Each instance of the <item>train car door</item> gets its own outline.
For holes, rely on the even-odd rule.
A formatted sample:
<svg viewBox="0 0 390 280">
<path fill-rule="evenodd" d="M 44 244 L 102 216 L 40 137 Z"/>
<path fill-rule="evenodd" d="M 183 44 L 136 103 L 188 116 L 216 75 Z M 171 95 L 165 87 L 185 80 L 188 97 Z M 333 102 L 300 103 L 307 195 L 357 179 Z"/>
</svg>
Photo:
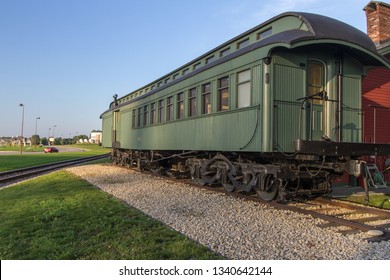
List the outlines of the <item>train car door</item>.
<svg viewBox="0 0 390 280">
<path fill-rule="evenodd" d="M 120 116 L 120 111 L 118 110 L 113 112 L 113 118 L 112 135 L 112 139 L 113 147 L 117 147 L 117 143 L 119 142 L 119 134 Z"/>
<path fill-rule="evenodd" d="M 309 140 L 320 140 L 325 133 L 324 122 L 324 98 L 321 97 L 321 93 L 325 88 L 325 64 L 318 60 L 309 60 L 307 64 L 307 96 L 309 97 L 307 105 L 307 133 Z"/>
</svg>

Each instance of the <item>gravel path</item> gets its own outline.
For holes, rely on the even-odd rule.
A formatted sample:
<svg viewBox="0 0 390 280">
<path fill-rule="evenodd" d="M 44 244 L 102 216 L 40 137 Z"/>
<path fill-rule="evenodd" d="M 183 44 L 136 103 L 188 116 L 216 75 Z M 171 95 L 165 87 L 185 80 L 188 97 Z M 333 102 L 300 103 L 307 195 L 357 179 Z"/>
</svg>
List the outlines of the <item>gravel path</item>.
<svg viewBox="0 0 390 280">
<path fill-rule="evenodd" d="M 293 259 L 297 260 L 322 259 L 390 259 L 390 241 L 377 243 L 369 243 L 362 239 L 365 235 L 344 236 L 329 229 L 321 229 L 315 225 L 323 222 L 312 217 L 286 211 L 276 210 L 270 207 L 199 189 L 183 183 L 178 183 L 110 165 L 87 165 L 67 169 L 87 180 L 104 191 L 111 194 L 178 231 L 230 259 L 242 260 L 249 259 Z"/>
</svg>

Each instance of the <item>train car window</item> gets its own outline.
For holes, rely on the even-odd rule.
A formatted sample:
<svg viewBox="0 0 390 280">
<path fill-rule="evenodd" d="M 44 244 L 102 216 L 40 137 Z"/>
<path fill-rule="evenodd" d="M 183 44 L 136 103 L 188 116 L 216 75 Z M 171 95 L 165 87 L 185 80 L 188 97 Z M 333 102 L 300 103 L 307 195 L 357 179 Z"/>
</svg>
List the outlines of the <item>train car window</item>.
<svg viewBox="0 0 390 280">
<path fill-rule="evenodd" d="M 133 109 L 132 114 L 132 128 L 135 128 L 136 126 L 136 109 Z"/>
<path fill-rule="evenodd" d="M 229 110 L 229 77 L 225 77 L 218 80 L 218 111 L 222 111 Z"/>
<path fill-rule="evenodd" d="M 250 70 L 246 70 L 237 74 L 237 82 L 238 86 L 237 91 L 237 106 L 238 108 L 247 107 L 251 105 L 251 94 L 250 89 L 251 91 L 251 85 L 250 78 L 251 74 Z"/>
<path fill-rule="evenodd" d="M 184 93 L 181 93 L 177 94 L 177 119 L 181 119 L 184 118 Z"/>
<path fill-rule="evenodd" d="M 187 68 L 183 70 L 182 73 L 183 76 L 189 73 L 189 68 Z"/>
<path fill-rule="evenodd" d="M 151 125 L 155 124 L 156 118 L 156 103 L 154 102 L 155 103 L 151 103 L 150 108 L 150 125 Z"/>
<path fill-rule="evenodd" d="M 324 73 L 323 64 L 317 61 L 309 61 L 307 67 L 308 94 L 308 96 L 312 96 L 317 94 L 323 90 L 324 88 Z M 312 100 L 313 104 L 317 104 L 319 105 L 323 103 L 323 100 L 319 98 L 313 98 Z"/>
<path fill-rule="evenodd" d="M 158 123 L 162 123 L 164 120 L 164 100 L 159 100 L 158 103 Z"/>
<path fill-rule="evenodd" d="M 172 121 L 174 117 L 173 104 L 173 98 L 172 96 L 167 98 L 167 113 L 166 120 L 168 121 Z"/>
<path fill-rule="evenodd" d="M 141 123 L 142 113 L 142 108 L 138 108 L 138 112 L 137 123 L 137 127 L 141 127 Z"/>
<path fill-rule="evenodd" d="M 148 124 L 148 105 L 147 105 L 145 106 L 144 107 L 143 122 L 143 126 L 147 126 Z"/>
<path fill-rule="evenodd" d="M 188 116 L 190 117 L 195 116 L 197 115 L 196 100 L 196 88 L 191 88 L 189 91 L 189 102 L 188 106 L 189 106 Z"/>
<path fill-rule="evenodd" d="M 237 44 L 237 49 L 240 49 L 245 47 L 249 45 L 249 38 L 246 39 L 242 41 Z"/>
<path fill-rule="evenodd" d="M 211 56 L 207 58 L 206 59 L 206 64 L 208 64 L 214 61 L 215 60 L 215 56 L 213 56 L 215 55 Z"/>
<path fill-rule="evenodd" d="M 258 33 L 257 36 L 257 40 L 261 40 L 271 35 L 272 35 L 272 27 L 268 29 Z"/>
<path fill-rule="evenodd" d="M 193 67 L 193 70 L 199 69 L 201 66 L 201 62 L 196 63 Z"/>
<path fill-rule="evenodd" d="M 202 85 L 202 114 L 210 114 L 211 112 L 211 83 L 207 83 Z"/>
<path fill-rule="evenodd" d="M 223 49 L 225 50 L 220 51 L 220 57 L 223 57 L 229 54 L 230 54 L 230 48 L 226 48 L 228 49 Z"/>
</svg>

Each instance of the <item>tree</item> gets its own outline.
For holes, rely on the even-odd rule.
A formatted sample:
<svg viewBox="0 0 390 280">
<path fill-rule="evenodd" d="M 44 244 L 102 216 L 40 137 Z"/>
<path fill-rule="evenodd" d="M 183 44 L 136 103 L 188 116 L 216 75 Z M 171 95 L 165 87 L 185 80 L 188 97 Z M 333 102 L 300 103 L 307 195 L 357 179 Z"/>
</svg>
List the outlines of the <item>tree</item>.
<svg viewBox="0 0 390 280">
<path fill-rule="evenodd" d="M 54 141 L 54 145 L 62 145 L 62 139 L 60 136 L 59 138 L 55 138 Z"/>
<path fill-rule="evenodd" d="M 82 140 L 87 139 L 88 139 L 88 136 L 86 135 L 76 135 L 78 136 L 74 136 L 73 139 L 73 143 L 77 143 L 80 139 L 84 139 Z"/>
<path fill-rule="evenodd" d="M 31 140 L 31 144 L 34 145 L 39 145 L 41 141 L 40 137 L 38 136 L 40 135 L 32 135 Z"/>
<path fill-rule="evenodd" d="M 45 137 L 44 136 L 41 140 L 41 144 L 44 145 L 48 145 L 48 139 Z"/>
</svg>

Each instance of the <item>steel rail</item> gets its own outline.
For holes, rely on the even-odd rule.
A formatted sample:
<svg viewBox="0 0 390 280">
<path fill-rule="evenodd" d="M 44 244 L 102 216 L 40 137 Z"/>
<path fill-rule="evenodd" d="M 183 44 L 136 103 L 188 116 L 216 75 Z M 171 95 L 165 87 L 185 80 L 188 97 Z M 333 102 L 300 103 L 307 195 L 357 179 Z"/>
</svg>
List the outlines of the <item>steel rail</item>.
<svg viewBox="0 0 390 280">
<path fill-rule="evenodd" d="M 65 167 L 82 163 L 96 160 L 106 158 L 110 154 L 104 154 L 100 155 L 80 158 L 63 161 L 46 164 L 30 167 L 1 172 L 0 173 L 0 187 L 4 187 L 3 183 L 4 184 L 25 178 L 32 176 L 38 175 L 46 172 L 51 171 Z"/>
<path fill-rule="evenodd" d="M 333 215 L 316 212 L 316 210 L 305 209 L 297 206 L 292 205 L 289 202 L 283 203 L 275 201 L 267 202 L 254 195 L 240 192 L 227 192 L 223 187 L 215 186 L 201 185 L 191 180 L 177 179 L 161 175 L 147 172 L 149 174 L 177 182 L 185 183 L 192 186 L 213 192 L 221 193 L 247 201 L 252 201 L 263 205 L 267 205 L 276 209 L 295 212 L 298 213 L 311 216 L 322 220 L 334 225 L 334 227 L 339 226 L 343 226 L 363 232 L 378 230 L 383 232 L 383 235 L 370 238 L 366 238 L 369 242 L 376 242 L 390 240 L 390 231 L 380 226 L 370 225 L 354 220 L 350 220 L 339 217 L 337 215 Z M 353 204 L 345 202 L 321 198 L 316 198 L 313 202 L 317 201 L 321 205 L 326 204 L 334 206 L 340 209 L 347 209 L 355 211 L 359 213 L 367 213 L 379 216 L 377 220 L 390 219 L 390 211 L 384 210 L 377 208 L 369 207 L 362 205 Z M 142 171 L 136 170 L 136 171 L 140 172 Z"/>
<path fill-rule="evenodd" d="M 365 239 L 370 242 L 377 242 L 390 240 L 390 231 L 380 226 L 369 225 L 358 221 L 345 219 L 340 217 L 322 213 L 292 205 L 288 202 L 282 203 L 275 201 L 267 202 L 254 195 L 240 192 L 228 192 L 221 186 L 215 186 L 201 185 L 192 180 L 186 179 L 179 179 L 149 172 L 144 172 L 134 168 L 130 168 L 118 165 L 117 168 L 130 169 L 137 172 L 150 174 L 149 175 L 175 182 L 183 183 L 190 186 L 216 193 L 219 193 L 244 200 L 245 201 L 250 201 L 269 206 L 279 210 L 289 211 L 312 216 L 313 218 L 317 218 L 327 222 L 334 227 L 340 226 L 344 226 L 361 232 L 365 232 L 373 230 L 379 230 L 383 232 L 383 235 L 369 238 Z M 378 220 L 390 219 L 390 211 L 354 204 L 321 198 L 318 198 L 311 201 L 316 201 L 323 204 L 316 204 L 319 205 L 326 204 L 342 208 L 356 211 L 360 213 L 368 213 L 378 215 Z"/>
</svg>

